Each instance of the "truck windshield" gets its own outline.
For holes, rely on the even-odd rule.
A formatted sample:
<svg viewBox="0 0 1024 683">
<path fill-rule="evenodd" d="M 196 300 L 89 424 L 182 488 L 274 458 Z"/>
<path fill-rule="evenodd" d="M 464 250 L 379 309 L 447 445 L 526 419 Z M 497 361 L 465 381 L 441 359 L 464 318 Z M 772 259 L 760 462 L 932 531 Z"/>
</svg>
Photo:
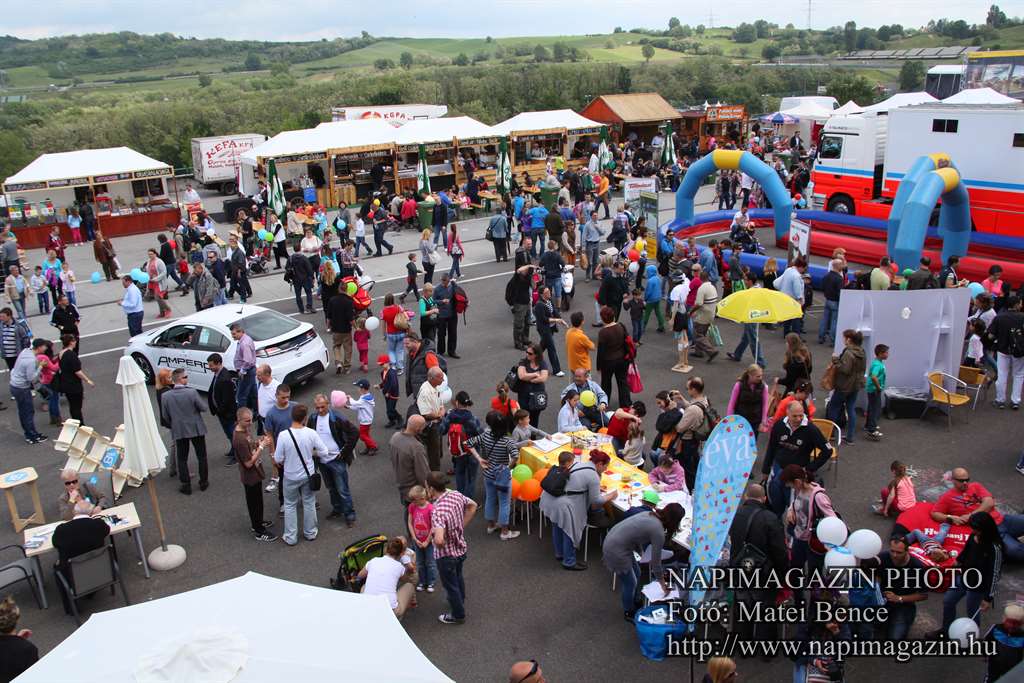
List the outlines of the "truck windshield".
<svg viewBox="0 0 1024 683">
<path fill-rule="evenodd" d="M 834 135 L 824 135 L 822 138 L 819 158 L 824 159 L 838 159 L 841 157 L 843 142 L 843 137 Z"/>
</svg>

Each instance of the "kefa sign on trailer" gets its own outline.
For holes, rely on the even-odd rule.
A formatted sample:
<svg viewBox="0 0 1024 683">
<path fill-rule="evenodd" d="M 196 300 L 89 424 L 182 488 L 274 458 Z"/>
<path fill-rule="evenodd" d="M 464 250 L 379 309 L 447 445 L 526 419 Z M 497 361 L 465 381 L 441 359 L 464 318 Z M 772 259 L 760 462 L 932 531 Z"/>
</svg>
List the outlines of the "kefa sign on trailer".
<svg viewBox="0 0 1024 683">
<path fill-rule="evenodd" d="M 690 570 L 695 573 L 716 564 L 739 505 L 757 454 L 754 430 L 746 419 L 737 415 L 728 415 L 722 419 L 712 432 L 705 445 L 697 474 L 693 499 L 693 517 L 690 544 Z M 704 591 L 693 588 L 690 593 L 689 604 L 696 604 L 702 599 Z"/>
</svg>

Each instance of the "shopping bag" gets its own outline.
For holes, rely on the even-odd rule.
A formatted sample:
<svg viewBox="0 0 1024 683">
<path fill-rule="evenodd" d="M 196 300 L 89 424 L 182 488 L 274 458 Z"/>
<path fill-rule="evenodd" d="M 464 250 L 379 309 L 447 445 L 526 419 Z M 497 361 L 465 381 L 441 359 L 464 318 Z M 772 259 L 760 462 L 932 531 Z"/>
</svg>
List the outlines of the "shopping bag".
<svg viewBox="0 0 1024 683">
<path fill-rule="evenodd" d="M 712 324 L 709 329 L 709 335 L 712 341 L 715 345 L 720 347 L 724 346 L 723 340 L 717 325 Z"/>
<path fill-rule="evenodd" d="M 668 610 L 667 605 L 655 603 L 637 610 L 634 620 L 637 635 L 643 656 L 654 661 L 660 661 L 667 657 L 670 637 L 677 640 L 685 637 L 688 630 L 688 625 L 680 621 L 671 621 L 664 624 L 654 624 L 646 623 L 640 620 L 641 616 L 649 616 L 657 609 Z"/>
<path fill-rule="evenodd" d="M 627 381 L 631 393 L 638 393 L 643 392 L 644 388 L 639 371 L 635 363 L 630 363 L 627 369 Z"/>
</svg>

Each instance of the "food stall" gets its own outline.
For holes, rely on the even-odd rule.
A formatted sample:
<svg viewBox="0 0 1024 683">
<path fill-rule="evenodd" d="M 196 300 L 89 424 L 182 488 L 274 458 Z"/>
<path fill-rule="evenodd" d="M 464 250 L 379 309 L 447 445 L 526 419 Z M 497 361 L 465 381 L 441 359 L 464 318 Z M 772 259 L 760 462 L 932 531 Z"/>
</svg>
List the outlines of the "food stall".
<svg viewBox="0 0 1024 683">
<path fill-rule="evenodd" d="M 71 240 L 66 219 L 70 210 L 88 203 L 92 205 L 98 227 L 109 237 L 162 230 L 167 224 L 176 224 L 181 216 L 179 210 L 168 196 L 165 179 L 173 175 L 173 169 L 166 164 L 125 147 L 42 154 L 22 170 L 7 178 L 3 185 L 3 192 L 8 210 L 8 220 L 23 248 L 44 247 L 53 224 L 60 225 L 65 240 Z"/>
<path fill-rule="evenodd" d="M 660 132 L 665 121 L 671 121 L 675 129 L 683 116 L 675 109 L 658 93 L 631 93 L 629 94 L 603 95 L 596 98 L 581 111 L 582 116 L 607 125 L 612 141 L 625 142 L 631 135 L 635 135 L 640 141 L 649 147 L 654 136 Z"/>
<path fill-rule="evenodd" d="M 396 192 L 415 191 L 417 187 L 417 170 L 419 146 L 423 145 L 426 152 L 431 189 L 436 191 L 464 184 L 467 180 L 461 161 L 462 154 L 472 154 L 476 157 L 486 157 L 487 153 L 478 148 L 490 146 L 490 177 L 492 183 L 494 174 L 493 166 L 499 139 L 488 126 L 470 117 L 459 117 L 426 119 L 410 121 L 395 131 L 395 155 L 394 166 L 397 170 Z"/>
<path fill-rule="evenodd" d="M 568 168 L 588 165 L 592 145 L 599 143 L 602 124 L 584 117 L 568 109 L 534 112 L 524 112 L 493 126 L 494 135 L 509 137 L 512 166 L 522 184 L 522 173 L 528 173 L 536 182 L 544 178 L 547 157 L 561 155 L 565 157 Z"/>
<path fill-rule="evenodd" d="M 703 106 L 681 112 L 682 120 L 681 132 L 689 141 L 696 137 L 699 141 L 699 153 L 706 152 L 709 138 L 713 136 L 720 147 L 727 141 L 732 141 L 739 146 L 742 141 L 744 131 L 747 129 L 747 113 L 744 105 L 727 105 L 717 104 Z"/>
<path fill-rule="evenodd" d="M 298 189 L 306 200 L 333 207 L 343 200 L 351 204 L 359 197 L 367 197 L 372 190 L 371 171 L 379 164 L 383 170 L 382 182 L 387 186 L 393 185 L 393 151 L 396 128 L 379 119 L 322 123 L 315 128 L 282 132 L 266 142 L 243 153 L 239 159 L 242 168 L 255 168 L 255 173 L 240 173 L 242 194 L 254 194 L 257 190 L 254 178 L 266 179 L 266 161 L 273 158 L 287 196 Z"/>
</svg>

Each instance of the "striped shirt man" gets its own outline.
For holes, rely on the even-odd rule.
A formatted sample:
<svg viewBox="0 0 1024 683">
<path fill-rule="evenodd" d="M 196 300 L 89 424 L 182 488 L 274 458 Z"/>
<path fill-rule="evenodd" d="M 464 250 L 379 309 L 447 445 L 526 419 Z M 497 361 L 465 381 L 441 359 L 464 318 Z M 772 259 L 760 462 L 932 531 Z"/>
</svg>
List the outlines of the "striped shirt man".
<svg viewBox="0 0 1024 683">
<path fill-rule="evenodd" d="M 434 546 L 435 558 L 450 557 L 459 557 L 466 554 L 468 548 L 464 535 L 464 521 L 465 511 L 471 501 L 456 490 L 447 490 L 434 501 L 431 517 L 431 524 L 434 529 L 444 529 L 444 544 L 440 546 Z"/>
</svg>

